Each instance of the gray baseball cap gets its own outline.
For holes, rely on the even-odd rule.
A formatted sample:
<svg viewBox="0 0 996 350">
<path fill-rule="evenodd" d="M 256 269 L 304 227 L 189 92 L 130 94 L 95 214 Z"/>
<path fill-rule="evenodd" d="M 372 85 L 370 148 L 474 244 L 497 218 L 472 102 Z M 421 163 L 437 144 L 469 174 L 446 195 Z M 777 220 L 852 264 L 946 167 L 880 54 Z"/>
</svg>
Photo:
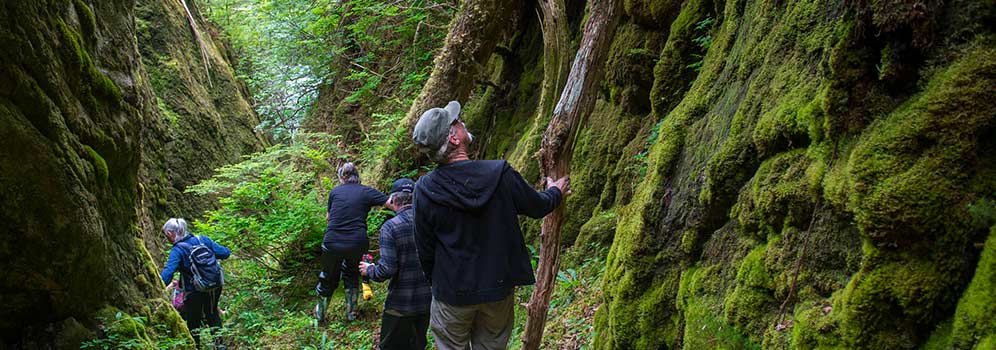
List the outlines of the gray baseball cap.
<svg viewBox="0 0 996 350">
<path fill-rule="evenodd" d="M 413 136 L 413 141 L 421 152 L 427 153 L 436 152 L 446 142 L 450 127 L 459 117 L 461 107 L 459 102 L 455 101 L 450 101 L 445 108 L 432 108 L 424 112 L 420 117 L 414 129 Z"/>
</svg>

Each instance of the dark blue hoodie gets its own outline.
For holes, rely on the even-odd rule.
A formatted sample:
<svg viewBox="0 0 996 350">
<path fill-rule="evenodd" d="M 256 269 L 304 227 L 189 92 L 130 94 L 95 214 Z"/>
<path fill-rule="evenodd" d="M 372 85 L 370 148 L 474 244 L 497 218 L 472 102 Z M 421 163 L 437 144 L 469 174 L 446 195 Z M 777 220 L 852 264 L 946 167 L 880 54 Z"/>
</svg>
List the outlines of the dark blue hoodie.
<svg viewBox="0 0 996 350">
<path fill-rule="evenodd" d="M 505 161 L 477 161 L 467 160 L 441 166 L 419 179 L 415 189 L 414 203 L 415 213 L 415 237 L 421 266 L 431 285 L 434 298 L 448 304 L 461 305 L 478 304 L 502 300 L 510 294 L 514 286 L 531 284 L 535 282 L 529 255 L 519 226 L 518 215 L 540 218 L 549 213 L 561 203 L 561 191 L 555 187 L 538 193 Z"/>
</svg>

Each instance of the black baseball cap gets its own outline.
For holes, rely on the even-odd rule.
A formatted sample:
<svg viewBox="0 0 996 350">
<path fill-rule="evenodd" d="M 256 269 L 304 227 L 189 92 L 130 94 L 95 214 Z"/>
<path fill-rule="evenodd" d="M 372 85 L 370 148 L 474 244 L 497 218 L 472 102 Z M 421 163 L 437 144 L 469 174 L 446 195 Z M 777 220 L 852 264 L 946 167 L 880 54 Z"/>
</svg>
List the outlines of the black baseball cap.
<svg viewBox="0 0 996 350">
<path fill-rule="evenodd" d="M 402 178 L 395 181 L 392 185 L 390 193 L 394 193 L 401 192 L 411 193 L 414 192 L 415 182 L 407 178 Z"/>
</svg>

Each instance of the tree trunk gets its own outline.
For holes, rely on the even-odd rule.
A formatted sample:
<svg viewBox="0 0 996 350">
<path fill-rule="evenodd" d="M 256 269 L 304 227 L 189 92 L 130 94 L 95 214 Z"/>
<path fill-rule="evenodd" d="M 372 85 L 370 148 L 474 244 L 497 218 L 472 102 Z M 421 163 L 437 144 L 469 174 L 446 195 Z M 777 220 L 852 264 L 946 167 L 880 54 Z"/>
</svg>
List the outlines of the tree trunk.
<svg viewBox="0 0 996 350">
<path fill-rule="evenodd" d="M 443 47 L 435 59 L 432 73 L 405 117 L 409 127 L 413 127 L 422 113 L 429 108 L 443 106 L 450 100 L 466 101 L 472 90 L 475 79 L 480 73 L 497 44 L 514 27 L 508 23 L 517 23 L 516 17 L 522 5 L 522 1 L 484 0 L 468 0 L 453 22 Z"/>
<path fill-rule="evenodd" d="M 594 106 L 598 83 L 601 79 L 608 49 L 613 38 L 619 10 L 619 0 L 588 0 L 589 18 L 585 25 L 582 40 L 568 76 L 565 88 L 553 112 L 553 116 L 544 134 L 540 154 L 541 167 L 544 175 L 555 179 L 568 175 L 573 151 L 574 136 L 581 122 L 581 117 L 587 115 Z M 540 256 L 537 275 L 537 282 L 527 308 L 528 312 L 527 322 L 523 337 L 523 349 L 530 350 L 539 349 L 559 261 L 561 233 L 564 210 L 563 204 L 543 220 L 542 226 Z"/>
<path fill-rule="evenodd" d="M 570 66 L 569 55 L 569 35 L 567 23 L 566 8 L 563 0 L 540 0 L 536 2 L 541 14 L 541 27 L 544 44 L 543 61 L 544 78 L 541 87 L 541 95 L 537 110 L 537 118 L 533 118 L 539 123 L 544 120 L 542 117 L 550 114 L 563 88 L 563 84 L 568 74 Z"/>
<path fill-rule="evenodd" d="M 466 102 L 474 86 L 476 80 L 498 43 L 516 28 L 523 4 L 523 0 L 467 0 L 452 22 L 444 44 L 441 50 L 436 56 L 432 73 L 407 113 L 405 119 L 407 130 L 412 130 L 420 115 L 426 110 L 433 107 L 442 107 L 452 100 Z M 404 163 L 408 160 L 417 159 L 418 155 L 410 142 L 403 142 L 393 150 L 391 155 L 384 158 L 373 172 L 374 176 L 384 176 L 394 170 L 391 164 Z"/>
</svg>

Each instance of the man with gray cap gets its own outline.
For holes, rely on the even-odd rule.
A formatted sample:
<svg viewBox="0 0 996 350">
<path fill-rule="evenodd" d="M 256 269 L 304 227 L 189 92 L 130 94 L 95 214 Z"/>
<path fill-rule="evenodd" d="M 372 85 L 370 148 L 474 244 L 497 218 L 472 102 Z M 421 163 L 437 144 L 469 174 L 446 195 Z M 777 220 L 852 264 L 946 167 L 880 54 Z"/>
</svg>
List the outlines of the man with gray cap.
<svg viewBox="0 0 996 350">
<path fill-rule="evenodd" d="M 415 240 L 422 269 L 431 286 L 430 326 L 439 349 L 505 349 L 512 330 L 514 315 L 514 286 L 535 284 L 529 253 L 519 227 L 518 215 L 541 218 L 559 206 L 569 183 L 565 177 L 555 181 L 547 177 L 546 191 L 537 192 L 504 160 L 469 160 L 468 147 L 473 138 L 460 118 L 460 104 L 453 100 L 444 108 L 432 108 L 422 114 L 414 129 L 413 140 L 420 151 L 439 164 L 437 168 L 419 179 L 414 196 Z"/>
</svg>

